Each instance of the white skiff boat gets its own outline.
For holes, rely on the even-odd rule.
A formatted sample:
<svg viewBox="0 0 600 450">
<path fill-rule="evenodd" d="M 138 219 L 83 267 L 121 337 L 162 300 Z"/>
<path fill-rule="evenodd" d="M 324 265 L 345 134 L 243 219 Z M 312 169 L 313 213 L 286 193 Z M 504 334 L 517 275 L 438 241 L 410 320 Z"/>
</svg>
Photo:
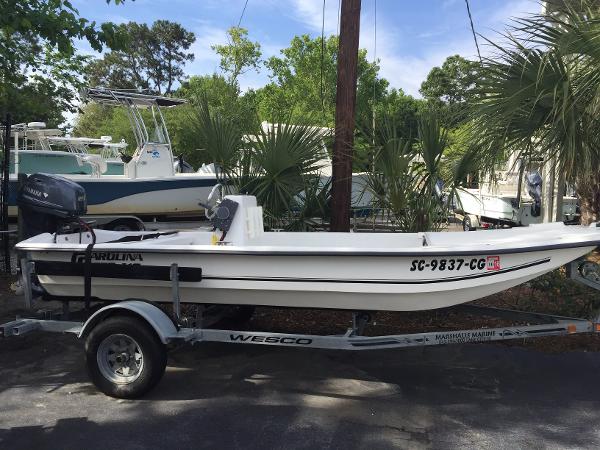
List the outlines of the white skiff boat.
<svg viewBox="0 0 600 450">
<path fill-rule="evenodd" d="M 436 309 L 471 301 L 523 283 L 584 255 L 600 244 L 600 229 L 595 224 L 588 227 L 555 223 L 535 225 L 521 228 L 463 233 L 433 232 L 409 234 L 389 233 L 307 233 L 263 232 L 262 211 L 252 196 L 227 196 L 217 211 L 217 231 L 187 231 L 167 233 L 96 231 L 96 242 L 91 250 L 91 298 L 111 301 L 137 299 L 159 302 L 171 302 L 171 266 L 177 263 L 181 301 L 190 303 L 282 306 L 289 307 L 404 311 Z M 83 297 L 86 250 L 94 237 L 90 232 L 68 234 L 44 233 L 20 242 L 16 249 L 26 252 L 27 258 L 35 263 L 35 272 L 42 288 L 52 296 L 78 298 Z"/>
</svg>

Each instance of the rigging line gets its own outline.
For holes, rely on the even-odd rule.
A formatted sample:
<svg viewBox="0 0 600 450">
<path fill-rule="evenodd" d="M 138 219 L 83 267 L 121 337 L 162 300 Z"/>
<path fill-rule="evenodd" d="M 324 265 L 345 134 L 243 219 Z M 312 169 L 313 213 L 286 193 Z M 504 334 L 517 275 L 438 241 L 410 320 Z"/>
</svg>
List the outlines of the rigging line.
<svg viewBox="0 0 600 450">
<path fill-rule="evenodd" d="M 377 72 L 375 71 L 375 67 L 377 60 L 377 0 L 374 0 L 374 36 L 373 59 L 373 68 L 374 72 L 373 87 L 372 112 L 372 141 L 373 151 L 371 156 L 372 158 L 371 164 L 373 173 L 375 173 L 375 149 L 376 137 L 375 135 L 376 119 L 375 105 L 376 101 L 376 88 Z M 374 213 L 372 218 L 372 222 L 373 230 L 375 230 L 376 222 L 376 214 Z M 374 212 L 375 210 L 375 198 L 373 195 L 372 200 L 372 206 Z"/>
<path fill-rule="evenodd" d="M 465 2 L 469 19 L 472 33 L 475 44 L 480 62 L 482 65 L 482 59 L 477 39 L 476 34 L 473 23 L 472 17 L 468 0 L 465 0 Z"/>
<path fill-rule="evenodd" d="M 372 110 L 372 114 L 373 142 L 375 139 L 375 111 L 376 95 L 376 91 L 377 73 L 375 67 L 377 63 L 377 4 L 377 0 L 374 0 L 374 37 L 373 60 L 373 68 L 374 72 L 373 87 Z"/>
<path fill-rule="evenodd" d="M 239 19 L 237 27 L 239 28 L 240 26 L 249 0 L 246 0 L 241 14 Z"/>
<path fill-rule="evenodd" d="M 337 35 L 339 36 L 340 31 L 341 13 L 341 0 L 338 0 L 338 12 L 337 29 Z"/>
<path fill-rule="evenodd" d="M 325 47 L 324 36 L 325 16 L 325 12 L 326 0 L 323 0 L 322 15 L 322 21 L 321 44 L 321 64 L 320 71 L 320 89 L 322 112 L 323 118 L 325 118 L 325 111 L 324 90 L 323 80 L 324 74 L 324 53 Z"/>
</svg>

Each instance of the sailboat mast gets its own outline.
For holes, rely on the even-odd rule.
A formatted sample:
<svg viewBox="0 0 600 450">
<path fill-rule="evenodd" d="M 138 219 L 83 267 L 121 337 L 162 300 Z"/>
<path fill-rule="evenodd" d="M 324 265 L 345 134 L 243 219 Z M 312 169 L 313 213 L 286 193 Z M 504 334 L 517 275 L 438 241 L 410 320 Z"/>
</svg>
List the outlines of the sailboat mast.
<svg viewBox="0 0 600 450">
<path fill-rule="evenodd" d="M 354 133 L 357 78 L 361 0 L 342 0 L 338 54 L 336 104 L 335 127 L 335 134 L 332 170 L 331 231 L 350 231 L 350 216 L 352 177 L 353 138 Z"/>
</svg>

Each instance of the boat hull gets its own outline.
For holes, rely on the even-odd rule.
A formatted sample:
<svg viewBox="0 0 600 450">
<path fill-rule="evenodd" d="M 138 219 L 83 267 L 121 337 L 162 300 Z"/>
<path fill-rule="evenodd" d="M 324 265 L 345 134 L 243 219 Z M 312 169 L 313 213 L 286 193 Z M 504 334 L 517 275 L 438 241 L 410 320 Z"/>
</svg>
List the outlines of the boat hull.
<svg viewBox="0 0 600 450">
<path fill-rule="evenodd" d="M 458 198 L 457 212 L 467 215 L 474 215 L 484 220 L 499 221 L 505 223 L 511 223 L 515 225 L 524 226 L 543 223 L 543 215 L 533 216 L 531 211 L 532 205 L 532 201 L 521 201 L 521 206 L 514 206 L 518 203 L 516 194 L 497 194 L 483 193 L 477 189 L 459 189 L 456 194 Z M 563 216 L 565 221 L 573 220 L 577 215 L 577 200 L 575 197 L 563 196 Z"/>
<path fill-rule="evenodd" d="M 149 216 L 172 215 L 201 215 L 205 212 L 198 204 L 206 202 L 209 193 L 217 181 L 213 176 L 197 176 L 178 176 L 150 179 L 131 179 L 124 177 L 68 177 L 80 185 L 85 189 L 88 208 L 87 213 L 98 215 L 126 215 Z M 16 194 L 18 190 L 18 182 L 11 179 L 9 193 L 9 215 L 16 216 L 17 212 L 16 203 Z"/>
<path fill-rule="evenodd" d="M 170 266 L 175 262 L 180 269 L 180 300 L 185 303 L 224 304 L 240 304 L 310 308 L 403 311 L 426 310 L 447 307 L 490 295 L 520 284 L 561 266 L 593 250 L 595 245 L 581 247 L 511 253 L 467 255 L 387 255 L 375 256 L 298 254 L 294 255 L 184 252 L 161 253 L 138 251 L 98 251 L 93 254 L 92 275 L 92 296 L 102 300 L 117 301 L 136 298 L 157 302 L 171 302 Z M 36 270 L 40 283 L 49 294 L 56 296 L 83 297 L 83 253 L 68 251 L 30 251 L 27 256 L 36 263 Z"/>
</svg>

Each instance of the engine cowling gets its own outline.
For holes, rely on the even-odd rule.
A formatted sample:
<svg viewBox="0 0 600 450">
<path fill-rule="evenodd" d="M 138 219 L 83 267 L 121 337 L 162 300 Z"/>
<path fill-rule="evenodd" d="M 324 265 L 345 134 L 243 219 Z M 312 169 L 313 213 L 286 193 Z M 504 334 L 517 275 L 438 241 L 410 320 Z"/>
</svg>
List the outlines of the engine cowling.
<svg viewBox="0 0 600 450">
<path fill-rule="evenodd" d="M 69 179 L 57 175 L 37 173 L 27 177 L 20 187 L 17 197 L 17 204 L 21 211 L 24 226 L 23 233 L 25 238 L 47 232 L 51 233 L 57 231 L 58 227 L 63 223 L 76 220 L 87 212 L 87 204 L 85 190 L 80 185 Z"/>
</svg>

